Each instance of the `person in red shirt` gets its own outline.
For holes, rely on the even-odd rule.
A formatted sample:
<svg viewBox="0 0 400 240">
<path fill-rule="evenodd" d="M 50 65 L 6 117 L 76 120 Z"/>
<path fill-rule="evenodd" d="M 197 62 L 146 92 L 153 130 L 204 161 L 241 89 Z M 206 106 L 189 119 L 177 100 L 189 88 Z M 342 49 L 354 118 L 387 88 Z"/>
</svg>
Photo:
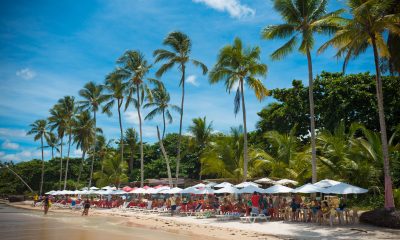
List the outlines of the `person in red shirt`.
<svg viewBox="0 0 400 240">
<path fill-rule="evenodd" d="M 252 213 L 254 213 L 258 214 L 259 212 L 259 207 L 260 195 L 256 192 L 254 192 L 251 198 L 252 206 Z"/>
</svg>

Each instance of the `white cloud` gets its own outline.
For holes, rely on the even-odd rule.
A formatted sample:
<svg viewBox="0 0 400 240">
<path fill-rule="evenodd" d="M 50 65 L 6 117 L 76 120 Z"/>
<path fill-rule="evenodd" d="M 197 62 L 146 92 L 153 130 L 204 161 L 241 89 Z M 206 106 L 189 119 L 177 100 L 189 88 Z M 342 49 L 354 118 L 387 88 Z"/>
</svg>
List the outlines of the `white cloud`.
<svg viewBox="0 0 400 240">
<path fill-rule="evenodd" d="M 255 10 L 247 6 L 240 3 L 240 0 L 193 0 L 194 2 L 199 3 L 203 3 L 210 7 L 219 11 L 224 11 L 228 12 L 231 17 L 236 18 L 240 18 L 248 16 L 252 16 L 255 14 Z"/>
<path fill-rule="evenodd" d="M 3 161 L 9 161 L 18 162 L 31 160 L 35 158 L 36 159 L 41 159 L 41 150 L 39 149 L 32 149 L 30 150 L 23 150 L 19 152 L 11 154 L 0 154 L 0 160 Z M 44 153 L 44 157 L 45 159 L 49 157 L 51 154 L 49 150 L 45 150 Z"/>
<path fill-rule="evenodd" d="M 130 124 L 139 125 L 139 120 L 137 112 L 132 111 L 128 111 L 124 113 L 125 121 Z M 143 117 L 142 118 L 143 120 Z"/>
<path fill-rule="evenodd" d="M 32 79 L 37 75 L 36 72 L 28 68 L 24 68 L 24 69 L 19 70 L 16 72 L 16 76 L 20 77 L 26 80 L 28 80 Z"/>
<path fill-rule="evenodd" d="M 27 137 L 26 132 L 25 130 L 21 129 L 16 129 L 4 128 L 0 128 L 0 138 L 15 137 L 19 137 L 19 138 L 23 137 Z"/>
<path fill-rule="evenodd" d="M 12 141 L 6 140 L 5 140 L 2 145 L 3 150 L 4 149 L 15 150 L 19 148 L 19 144 L 11 142 Z"/>
<path fill-rule="evenodd" d="M 187 82 L 193 85 L 193 86 L 197 86 L 195 87 L 199 86 L 199 84 L 196 79 L 196 76 L 195 75 L 191 75 L 187 77 L 186 82 Z"/>
</svg>

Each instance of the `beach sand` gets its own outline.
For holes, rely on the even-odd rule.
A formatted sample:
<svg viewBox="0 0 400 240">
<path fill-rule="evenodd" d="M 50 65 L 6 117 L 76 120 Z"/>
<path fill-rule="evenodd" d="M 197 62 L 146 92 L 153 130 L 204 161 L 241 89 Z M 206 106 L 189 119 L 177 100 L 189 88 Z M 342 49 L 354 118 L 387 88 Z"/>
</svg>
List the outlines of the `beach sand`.
<svg viewBox="0 0 400 240">
<path fill-rule="evenodd" d="M 360 224 L 344 226 L 336 226 L 332 227 L 326 226 L 322 226 L 312 223 L 297 223 L 277 221 L 248 224 L 244 224 L 237 221 L 218 221 L 214 218 L 202 219 L 197 219 L 194 217 L 177 217 L 163 216 L 133 212 L 125 212 L 108 209 L 90 209 L 90 216 L 108 218 L 113 215 L 114 219 L 113 223 L 117 226 L 130 227 L 137 229 L 141 229 L 154 230 L 154 233 L 165 232 L 185 236 L 191 236 L 191 239 L 200 239 L 204 240 L 209 239 L 250 240 L 254 240 L 297 239 L 389 239 L 400 239 L 400 230 L 381 228 Z M 51 209 L 50 213 L 56 215 L 79 215 L 80 211 L 64 209 Z M 10 204 L 13 206 L 29 209 L 34 209 L 29 205 L 20 204 Z M 164 239 L 153 235 L 153 239 Z"/>
</svg>

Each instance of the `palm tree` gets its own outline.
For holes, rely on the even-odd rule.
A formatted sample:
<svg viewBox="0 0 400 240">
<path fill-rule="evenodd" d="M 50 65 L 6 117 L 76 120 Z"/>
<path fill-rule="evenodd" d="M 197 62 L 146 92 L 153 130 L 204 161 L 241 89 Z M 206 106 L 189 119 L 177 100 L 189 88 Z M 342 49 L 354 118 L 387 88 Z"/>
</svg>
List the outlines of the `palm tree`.
<svg viewBox="0 0 400 240">
<path fill-rule="evenodd" d="M 146 115 L 145 120 L 152 120 L 156 115 L 161 114 L 162 114 L 163 122 L 163 127 L 162 138 L 160 139 L 164 139 L 164 138 L 166 127 L 166 119 L 167 117 L 169 123 L 172 123 L 173 119 L 170 111 L 169 108 L 171 108 L 178 112 L 180 112 L 180 108 L 177 106 L 169 103 L 170 99 L 170 96 L 165 87 L 163 83 L 160 82 L 155 89 L 154 88 L 152 92 L 153 94 L 153 101 L 148 103 L 143 106 L 145 108 L 154 108 Z"/>
<path fill-rule="evenodd" d="M 130 152 L 129 163 L 129 173 L 132 173 L 133 168 L 134 156 L 135 149 L 137 148 L 138 139 L 138 135 L 134 128 L 127 128 L 125 132 L 125 143 L 126 143 L 128 147 Z"/>
<path fill-rule="evenodd" d="M 63 165 L 63 149 L 64 141 L 63 143 L 65 133 L 67 129 L 67 122 L 65 118 L 65 113 L 62 108 L 60 104 L 59 103 L 55 105 L 50 110 L 50 117 L 48 118 L 49 124 L 51 130 L 57 129 L 57 136 L 59 140 L 60 138 L 60 167 L 59 186 L 59 190 L 61 190 L 62 181 Z"/>
<path fill-rule="evenodd" d="M 42 193 L 43 188 L 44 172 L 44 152 L 43 147 L 44 149 L 43 140 L 44 138 L 48 140 L 50 132 L 47 124 L 47 120 L 41 119 L 43 120 L 37 120 L 32 124 L 30 125 L 31 129 L 27 134 L 30 135 L 34 135 L 34 140 L 36 141 L 40 139 L 41 141 L 41 149 L 42 165 L 41 178 L 39 195 L 43 194 Z"/>
<path fill-rule="evenodd" d="M 274 7 L 281 15 L 286 22 L 279 25 L 271 25 L 264 28 L 262 32 L 262 37 L 265 39 L 273 39 L 277 38 L 284 39 L 291 36 L 290 40 L 270 55 L 273 60 L 279 60 L 283 58 L 288 54 L 293 51 L 301 35 L 301 43 L 298 49 L 301 53 L 306 54 L 308 65 L 309 89 L 310 124 L 312 157 L 312 182 L 315 183 L 317 181 L 316 154 L 315 122 L 313 88 L 313 72 L 311 55 L 310 51 L 313 49 L 314 41 L 314 33 L 333 33 L 337 28 L 337 23 L 338 15 L 344 11 L 340 10 L 326 14 L 326 11 L 328 0 L 300 0 L 296 1 L 290 0 L 275 0 Z"/>
<path fill-rule="evenodd" d="M 96 123 L 96 114 L 100 107 L 107 99 L 107 98 L 104 94 L 103 96 L 103 91 L 104 87 L 93 82 L 89 82 L 85 84 L 84 88 L 79 91 L 79 95 L 85 99 L 79 102 L 81 110 L 85 110 L 93 112 L 94 128 L 95 129 L 97 128 Z M 94 161 L 96 153 L 95 150 L 96 142 L 96 138 L 94 135 L 93 139 L 94 138 L 92 158 L 90 174 L 88 187 L 92 186 L 91 185 L 93 173 L 93 169 Z"/>
<path fill-rule="evenodd" d="M 65 96 L 64 98 L 60 99 L 59 100 L 57 104 L 60 112 L 63 119 L 64 123 L 62 123 L 68 136 L 68 148 L 66 165 L 65 169 L 64 184 L 64 190 L 66 189 L 66 185 L 68 176 L 69 161 L 70 155 L 70 149 L 72 140 L 73 132 L 73 127 L 75 123 L 77 111 L 77 109 L 75 105 L 75 98 L 71 96 Z"/>
<path fill-rule="evenodd" d="M 257 76 L 265 77 L 267 72 L 267 65 L 260 63 L 260 47 L 248 47 L 244 48 L 242 42 L 239 38 L 235 38 L 233 45 L 228 45 L 222 48 L 220 51 L 217 62 L 210 72 L 209 77 L 210 84 L 214 84 L 224 80 L 226 91 L 230 92 L 234 88 L 237 86 L 235 99 L 234 100 L 234 113 L 237 114 L 240 109 L 240 104 L 242 106 L 244 133 L 244 169 L 243 177 L 245 181 L 247 177 L 248 157 L 247 130 L 246 113 L 244 91 L 244 83 L 246 82 L 249 87 L 253 90 L 258 100 L 261 100 L 268 95 L 268 92 L 261 80 L 257 79 Z"/>
<path fill-rule="evenodd" d="M 191 62 L 194 66 L 202 68 L 203 76 L 207 73 L 208 69 L 207 69 L 206 65 L 201 62 L 190 57 L 191 49 L 191 41 L 189 37 L 185 34 L 181 32 L 178 31 L 169 33 L 167 37 L 163 40 L 163 45 L 167 46 L 173 50 L 159 49 L 155 50 L 153 55 L 155 56 L 155 63 L 162 61 L 167 61 L 159 69 L 156 73 L 156 77 L 160 77 L 176 65 L 181 73 L 181 78 L 178 85 L 182 87 L 182 93 L 180 111 L 180 122 L 178 144 L 178 148 L 176 162 L 176 184 L 178 183 L 181 154 L 182 125 L 184 108 L 185 86 L 186 68 L 188 63 Z"/>
<path fill-rule="evenodd" d="M 53 161 L 54 157 L 54 150 L 55 148 L 56 152 L 59 152 L 59 150 L 58 146 L 60 145 L 59 140 L 59 139 L 52 131 L 51 133 L 50 131 L 49 136 L 46 140 L 47 144 L 48 145 L 43 148 L 51 148 L 51 152 L 52 156 L 51 158 Z"/>
<path fill-rule="evenodd" d="M 123 78 L 119 73 L 118 69 L 107 75 L 106 80 L 105 87 L 109 94 L 106 94 L 105 96 L 108 102 L 103 106 L 103 113 L 107 113 L 110 117 L 112 114 L 111 110 L 115 103 L 117 103 L 118 115 L 120 131 L 120 153 L 121 161 L 123 161 L 124 152 L 123 129 L 121 115 L 121 108 L 123 103 L 124 97 L 126 90 L 126 85 L 122 82 Z"/>
<path fill-rule="evenodd" d="M 82 152 L 82 157 L 81 164 L 79 170 L 78 178 L 77 182 L 77 186 L 78 188 L 80 184 L 80 180 L 82 172 L 86 154 L 90 149 L 90 147 L 94 141 L 93 142 L 94 132 L 93 134 L 94 128 L 94 121 L 91 117 L 89 112 L 87 111 L 83 111 L 77 116 L 77 120 L 73 130 L 74 132 L 74 143 L 76 144 L 76 148 L 78 149 L 80 148 Z"/>
<path fill-rule="evenodd" d="M 212 122 L 208 124 L 207 125 L 206 117 L 202 118 L 196 118 L 192 119 L 193 124 L 188 128 L 189 132 L 193 135 L 195 143 L 199 148 L 199 155 L 201 155 L 204 150 L 209 142 L 213 128 L 212 127 Z M 200 160 L 200 170 L 199 177 L 201 181 L 202 164 Z"/>
<path fill-rule="evenodd" d="M 149 82 L 153 82 L 149 79 L 145 79 L 146 74 L 150 71 L 151 65 L 145 60 L 144 56 L 141 52 L 137 51 L 128 50 L 116 61 L 121 65 L 120 73 L 123 78 L 128 80 L 127 85 L 128 96 L 126 100 L 125 111 L 131 103 L 137 111 L 139 122 L 140 144 L 141 168 L 141 187 L 143 187 L 144 179 L 144 162 L 143 149 L 142 126 L 141 107 L 145 98 L 146 98 L 145 94 L 147 93 L 147 97 L 151 100 L 151 94 L 147 86 L 146 80 Z M 134 97 L 134 93 L 136 93 L 136 98 Z"/>
<path fill-rule="evenodd" d="M 371 44 L 373 49 L 376 74 L 376 90 L 378 106 L 378 111 L 383 155 L 385 183 L 385 209 L 394 209 L 394 203 L 392 187 L 392 182 L 390 172 L 390 166 L 388 145 L 384 110 L 381 74 L 379 66 L 379 57 L 390 57 L 389 51 L 384 40 L 383 32 L 388 31 L 400 35 L 400 28 L 397 15 L 387 15 L 386 13 L 395 3 L 391 0 L 384 1 L 372 0 L 349 0 L 348 3 L 353 19 L 343 19 L 344 24 L 340 30 L 335 34 L 333 38 L 321 46 L 319 52 L 323 51 L 330 46 L 335 46 L 338 50 L 336 56 L 338 57 L 345 56 L 343 71 L 351 58 L 356 57 L 367 49 Z"/>
<path fill-rule="evenodd" d="M 105 186 L 111 184 L 112 184 L 119 188 L 120 184 L 123 182 L 127 182 L 128 178 L 126 174 L 125 174 L 127 167 L 127 165 L 125 161 L 121 161 L 121 158 L 114 152 L 109 152 L 105 157 L 105 158 L 102 162 L 103 167 L 104 165 L 104 169 L 103 171 L 99 171 L 94 173 L 94 178 L 97 179 L 97 185 L 100 186 Z"/>
</svg>

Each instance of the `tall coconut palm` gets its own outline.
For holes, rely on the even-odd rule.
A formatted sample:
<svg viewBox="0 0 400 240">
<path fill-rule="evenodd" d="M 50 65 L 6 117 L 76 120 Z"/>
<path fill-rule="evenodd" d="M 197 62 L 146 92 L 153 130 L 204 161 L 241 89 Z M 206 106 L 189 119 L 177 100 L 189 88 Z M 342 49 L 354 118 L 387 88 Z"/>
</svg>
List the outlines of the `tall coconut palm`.
<svg viewBox="0 0 400 240">
<path fill-rule="evenodd" d="M 192 125 L 190 125 L 188 129 L 189 131 L 193 136 L 195 143 L 198 147 L 199 151 L 199 155 L 201 155 L 204 150 L 209 142 L 213 128 L 212 127 L 212 122 L 208 124 L 207 125 L 206 117 L 202 118 L 196 118 L 192 119 Z M 202 164 L 200 160 L 200 170 L 199 177 L 201 181 Z"/>
<path fill-rule="evenodd" d="M 169 123 L 172 123 L 173 119 L 171 113 L 169 109 L 170 108 L 178 112 L 180 112 L 180 108 L 177 106 L 169 103 L 170 101 L 170 96 L 165 87 L 163 83 L 160 82 L 152 92 L 153 94 L 153 101 L 145 104 L 143 107 L 146 108 L 154 108 L 146 115 L 145 120 L 152 120 L 156 115 L 160 114 L 162 115 L 163 123 L 163 127 L 162 138 L 160 139 L 164 139 L 165 132 L 166 128 L 166 119 L 167 117 Z"/>
<path fill-rule="evenodd" d="M 148 88 L 147 83 L 152 81 L 145 78 L 151 67 L 141 52 L 137 51 L 128 50 L 116 61 L 121 65 L 120 73 L 123 78 L 128 80 L 127 85 L 128 96 L 126 100 L 125 111 L 131 103 L 137 111 L 139 122 L 140 146 L 141 168 L 141 187 L 143 187 L 144 179 L 144 165 L 142 129 L 142 125 L 141 108 L 146 96 L 151 100 L 151 93 Z M 134 95 L 136 92 L 136 98 Z"/>
<path fill-rule="evenodd" d="M 67 182 L 68 176 L 69 163 L 70 155 L 70 149 L 72 141 L 73 132 L 73 128 L 75 123 L 77 111 L 77 109 L 75 105 L 75 98 L 71 96 L 65 96 L 64 98 L 60 99 L 59 100 L 57 104 L 62 117 L 64 122 L 65 130 L 68 136 L 68 147 L 66 164 L 65 168 L 64 185 L 63 190 L 64 188 L 65 191 Z"/>
<path fill-rule="evenodd" d="M 50 116 L 48 119 L 50 128 L 52 131 L 56 129 L 58 139 L 60 139 L 60 167 L 59 186 L 59 190 L 61 190 L 62 183 L 63 165 L 63 154 L 64 136 L 67 129 L 67 122 L 65 118 L 65 113 L 62 108 L 60 104 L 59 103 L 55 105 L 50 110 Z"/>
<path fill-rule="evenodd" d="M 312 161 L 312 180 L 313 184 L 317 181 L 316 154 L 315 119 L 314 109 L 313 84 L 313 71 L 311 55 L 311 51 L 314 45 L 314 33 L 320 33 L 329 34 L 334 32 L 338 27 L 337 21 L 339 16 L 344 10 L 340 10 L 326 14 L 328 0 L 274 0 L 274 9 L 279 12 L 285 21 L 285 23 L 277 25 L 271 25 L 264 28 L 261 35 L 265 39 L 285 39 L 291 36 L 291 39 L 270 55 L 273 60 L 278 60 L 282 59 L 292 52 L 301 39 L 301 42 L 298 50 L 307 56 L 309 85 L 310 128 L 311 136 Z"/>
<path fill-rule="evenodd" d="M 125 132 L 125 142 L 127 145 L 129 149 L 130 154 L 129 159 L 129 165 L 128 163 L 129 169 L 129 173 L 132 173 L 133 169 L 134 155 L 136 147 L 137 149 L 138 139 L 138 135 L 134 128 L 127 128 Z"/>
<path fill-rule="evenodd" d="M 49 136 L 46 140 L 47 144 L 48 145 L 43 148 L 51 148 L 51 152 L 52 156 L 51 158 L 53 161 L 54 157 L 54 150 L 56 150 L 56 152 L 59 152 L 59 150 L 58 146 L 60 146 L 59 139 L 52 131 L 51 133 L 50 131 Z M 50 128 L 50 125 L 49 126 Z"/>
<path fill-rule="evenodd" d="M 167 37 L 163 40 L 163 45 L 168 46 L 171 50 L 162 49 L 158 49 L 154 51 L 155 60 L 156 64 L 157 62 L 166 61 L 159 69 L 156 73 L 156 77 L 160 77 L 176 65 L 181 73 L 181 77 L 178 85 L 182 87 L 182 91 L 180 111 L 180 122 L 178 144 L 178 148 L 176 162 L 176 184 L 178 183 L 181 154 L 182 125 L 184 108 L 185 86 L 186 68 L 188 63 L 191 62 L 195 66 L 201 68 L 204 76 L 208 70 L 206 65 L 201 62 L 190 57 L 191 51 L 191 41 L 189 37 L 185 34 L 181 32 L 178 31 L 169 33 Z"/>
<path fill-rule="evenodd" d="M 394 209 L 394 203 L 392 187 L 392 182 L 390 172 L 390 166 L 388 145 L 384 110 L 383 97 L 381 74 L 379 66 L 379 57 L 390 57 L 389 51 L 385 42 L 383 34 L 387 31 L 400 35 L 399 17 L 396 15 L 387 15 L 386 12 L 391 8 L 395 1 L 390 0 L 382 1 L 376 0 L 349 0 L 348 3 L 352 19 L 344 19 L 342 28 L 335 34 L 333 38 L 321 46 L 319 52 L 324 51 L 328 46 L 335 46 L 338 50 L 336 57 L 345 57 L 343 68 L 344 70 L 352 56 L 356 57 L 363 53 L 371 45 L 373 49 L 376 74 L 376 91 L 378 106 L 378 110 L 382 147 L 384 165 L 385 187 L 385 209 Z"/>
<path fill-rule="evenodd" d="M 80 107 L 80 109 L 85 110 L 92 112 L 93 112 L 94 128 L 95 129 L 97 128 L 96 121 L 96 114 L 99 109 L 103 103 L 107 100 L 107 98 L 103 93 L 103 91 L 104 87 L 93 82 L 89 82 L 85 84 L 84 88 L 79 91 L 79 95 L 85 100 L 79 101 Z M 89 181 L 88 185 L 90 188 L 92 181 L 93 171 L 93 167 L 96 154 L 95 148 L 96 144 L 96 138 L 94 135 L 93 149 L 91 167 Z M 95 134 L 95 131 L 93 131 L 93 134 Z"/>
<path fill-rule="evenodd" d="M 39 193 L 41 196 L 43 188 L 44 172 L 44 144 L 43 146 L 44 139 L 48 139 L 50 133 L 49 128 L 47 124 L 47 120 L 41 119 L 43 120 L 37 120 L 32 124 L 30 125 L 31 129 L 27 134 L 30 135 L 34 135 L 34 140 L 36 141 L 40 139 L 41 143 L 41 151 L 42 165 L 41 176 L 40 189 Z"/>
<path fill-rule="evenodd" d="M 120 151 L 121 162 L 124 158 L 124 143 L 123 130 L 121 114 L 121 108 L 123 104 L 124 98 L 126 91 L 126 84 L 123 83 L 123 78 L 120 73 L 118 69 L 107 75 L 105 85 L 106 90 L 109 93 L 105 95 L 107 101 L 103 107 L 103 113 L 107 113 L 110 117 L 112 114 L 111 108 L 117 103 L 118 116 L 120 131 Z"/>
<path fill-rule="evenodd" d="M 233 45 L 227 45 L 221 49 L 216 64 L 210 72 L 209 77 L 210 84 L 214 84 L 223 81 L 227 91 L 236 90 L 236 95 L 234 99 L 234 110 L 235 116 L 239 111 L 242 105 L 244 134 L 244 158 L 243 177 L 246 181 L 247 175 L 248 155 L 246 109 L 245 107 L 244 84 L 247 83 L 248 87 L 253 90 L 257 99 L 261 101 L 265 97 L 269 94 L 261 80 L 257 79 L 258 76 L 265 77 L 267 72 L 267 65 L 260 62 L 260 53 L 261 51 L 259 47 L 243 47 L 243 43 L 239 38 L 235 38 Z"/>
<path fill-rule="evenodd" d="M 82 172 L 86 154 L 90 149 L 90 147 L 94 141 L 93 142 L 94 132 L 93 134 L 94 128 L 94 121 L 91 117 L 89 112 L 87 111 L 82 111 L 77 117 L 76 123 L 74 127 L 74 142 L 76 145 L 76 149 L 81 149 L 82 153 L 81 165 L 80 165 L 77 183 L 78 188 L 80 184 L 80 180 Z"/>
</svg>

